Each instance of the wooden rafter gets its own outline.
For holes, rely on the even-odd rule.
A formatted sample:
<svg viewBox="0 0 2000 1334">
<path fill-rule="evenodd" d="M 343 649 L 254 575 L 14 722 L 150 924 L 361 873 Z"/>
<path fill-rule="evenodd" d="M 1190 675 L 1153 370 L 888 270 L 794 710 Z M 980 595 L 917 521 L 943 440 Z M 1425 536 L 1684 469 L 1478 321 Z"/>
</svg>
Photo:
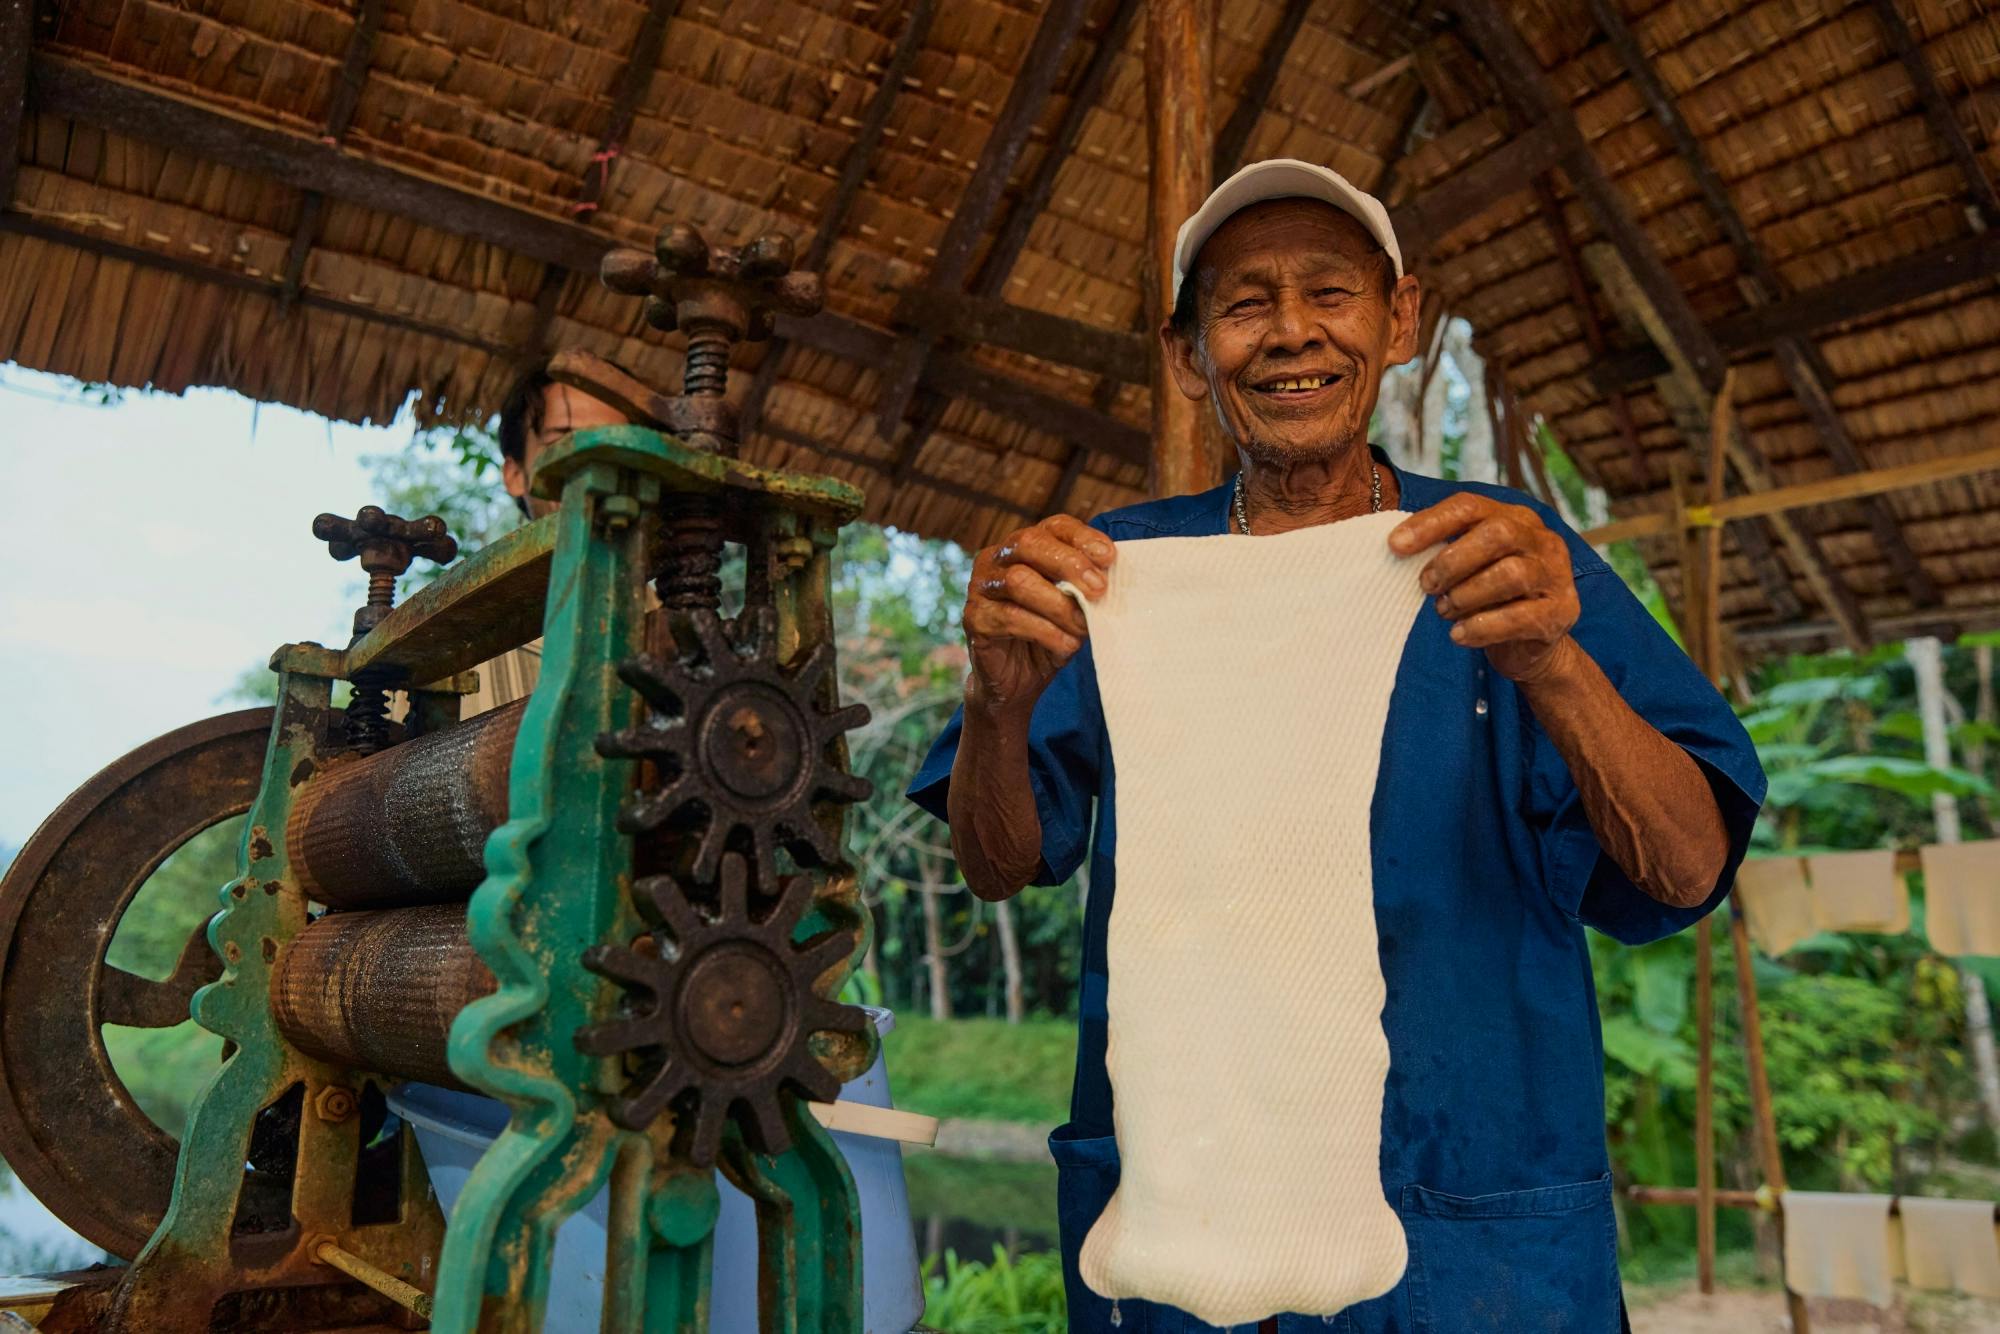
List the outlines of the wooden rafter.
<svg viewBox="0 0 2000 1334">
<path fill-rule="evenodd" d="M 1549 125 L 1563 151 L 1562 166 L 1578 196 L 1609 243 L 1630 283 L 1627 305 L 1642 306 L 1647 328 L 1710 399 L 1722 385 L 1726 360 L 1584 138 L 1567 102 L 1555 91 L 1539 61 L 1493 0 L 1448 0 L 1465 33 L 1497 77 L 1502 93 L 1531 124 Z M 1810 533 L 1781 515 L 1768 521 L 1797 560 L 1821 601 L 1858 649 L 1867 643 L 1866 625 L 1859 608 Z M 1767 465 L 1753 442 L 1739 428 L 1728 442 L 1729 459 L 1742 484 L 1752 489 L 1768 489 Z"/>
<path fill-rule="evenodd" d="M 2000 275 L 2000 228 L 1955 240 L 1800 293 L 1715 324 L 1709 334 L 1726 353 L 1741 353 L 1765 347 L 1784 337 L 1801 336 Z M 1600 392 L 1633 388 L 1666 371 L 1667 359 L 1657 348 L 1649 346 L 1607 356 L 1588 370 L 1590 381 Z"/>
<path fill-rule="evenodd" d="M 49 222 L 23 214 L 0 212 L 0 232 L 9 232 L 229 289 L 283 301 L 281 282 L 114 241 L 106 237 Z M 296 295 L 295 306 L 323 310 L 381 326 L 441 340 L 503 358 L 515 357 L 517 349 L 481 338 L 459 325 L 437 325 L 373 305 L 349 302 L 307 289 Z"/>
<path fill-rule="evenodd" d="M 845 224 L 849 213 L 866 180 L 867 173 L 886 128 L 892 106 L 924 46 L 935 11 L 935 0 L 913 0 L 901 33 L 873 97 L 843 161 L 841 177 L 823 213 L 800 268 L 822 273 Z M 742 431 L 746 437 L 760 427 L 764 405 L 775 386 L 788 343 L 778 338 L 766 349 L 741 410 Z"/>
<path fill-rule="evenodd" d="M 1014 265 L 1025 246 L 1033 226 L 1051 198 L 1058 173 L 1081 136 L 1085 121 L 1096 105 L 1125 42 L 1140 0 L 1120 0 L 1070 95 L 1061 120 L 1024 190 L 1005 211 L 994 238 L 971 278 L 971 292 L 976 299 L 996 306 Z M 894 478 L 908 471 L 942 421 L 947 403 L 933 396 L 921 402 L 909 435 L 898 450 Z M 928 284 L 904 294 L 919 304 L 935 298 L 947 303 L 964 298 Z M 897 321 L 936 328 L 936 322 L 899 308 Z M 1144 351 L 1141 347 L 1139 378 L 1144 379 Z M 962 336 L 985 342 L 981 336 L 968 330 Z M 1040 312 L 1026 312 L 1031 319 Z"/>
<path fill-rule="evenodd" d="M 1519 132 L 1481 158 L 1459 170 L 1416 199 L 1390 209 L 1391 222 L 1406 257 L 1416 257 L 1449 232 L 1531 185 L 1535 178 L 1558 161 L 1559 149 L 1555 133 L 1546 125 L 1537 125 Z"/>
<path fill-rule="evenodd" d="M 2000 445 L 1958 454 L 1938 455 L 1855 474 L 1842 474 L 1730 497 L 1708 506 L 1702 520 L 1719 522 L 1834 504 L 1986 473 L 2000 473 Z M 1599 545 L 1640 538 L 1666 535 L 1676 528 L 1675 515 L 1656 511 L 1617 520 L 1580 534 L 1587 541 Z M 1986 424 L 2000 424 L 2000 418 L 1988 416 Z"/>
<path fill-rule="evenodd" d="M 975 272 L 969 288 L 982 297 L 999 297 L 1016 261 L 1025 247 L 1034 223 L 1047 206 L 1061 168 L 1080 139 L 1086 119 L 1095 108 L 1124 45 L 1141 0 L 1119 0 L 1108 23 L 1070 94 L 1061 121 L 1021 194 L 1007 208 L 993 240 Z"/>
<path fill-rule="evenodd" d="M 1588 0 L 1594 15 L 1654 118 L 1665 131 L 1683 166 L 1694 178 L 1711 215 L 1717 220 L 1746 274 L 1752 305 L 1765 306 L 1785 295 L 1785 285 L 1749 231 L 1705 148 L 1681 115 L 1677 103 L 1612 0 Z M 1819 349 L 1808 338 L 1788 337 L 1777 340 L 1774 351 L 1781 373 L 1813 423 L 1829 456 L 1841 472 L 1861 472 L 1868 466 L 1832 400 L 1833 377 Z M 1864 504 L 1877 546 L 1916 605 L 1934 605 L 1939 599 L 1938 588 L 1911 547 L 1889 503 L 1877 495 Z"/>
<path fill-rule="evenodd" d="M 1072 438 L 1092 439 L 1113 457 L 1143 464 L 1148 446 L 1143 433 L 1081 405 L 1043 398 L 1037 391 L 965 362 L 951 354 L 940 354 L 929 373 L 940 391 L 983 403 L 995 410 Z M 0 232 L 10 232 L 276 301 L 282 292 L 280 283 L 134 246 L 20 214 L 0 213 Z M 375 306 L 348 302 L 306 289 L 298 295 L 297 304 L 474 349 L 497 358 L 518 358 L 520 349 L 480 338 L 458 325 L 433 324 Z M 865 363 L 879 361 L 894 341 L 891 335 L 852 321 L 823 315 L 806 321 L 780 317 L 780 326 L 787 338 L 833 355 Z M 936 478 L 918 476 L 919 482 L 1021 514 L 1019 505 Z M 881 470 L 881 461 L 850 454 L 797 433 L 773 429 L 774 435 Z M 1051 402 L 1063 405 L 1047 417 Z"/>
<path fill-rule="evenodd" d="M 1534 183 L 1539 209 L 1552 238 L 1563 268 L 1572 303 L 1579 313 L 1588 347 L 1594 359 L 1603 356 L 1606 344 L 1602 322 L 1590 295 L 1587 282 L 1560 204 L 1546 176 L 1538 176 Z M 1637 489 L 1643 489 L 1650 484 L 1649 471 L 1629 401 L 1621 390 L 1608 394 L 1609 404 L 1626 445 Z"/>
<path fill-rule="evenodd" d="M 1661 397 L 1685 440 L 1706 447 L 1712 421 L 1726 421 L 1725 453 L 1740 490 L 1762 491 L 1774 488 L 1768 467 L 1733 413 L 1716 416 L 1716 391 L 1710 390 L 1674 348 L 1661 320 L 1614 247 L 1601 243 L 1586 248 L 1585 258 L 1612 308 L 1627 326 L 1652 336 L 1675 364 L 1672 372 L 1655 382 Z M 1750 561 L 1774 608 L 1793 606 L 1787 580 L 1758 524 L 1768 525 L 1829 614 L 1841 625 L 1849 645 L 1858 651 L 1869 644 L 1867 622 L 1848 588 L 1838 579 L 1816 536 L 1788 514 L 1776 513 L 1738 525 L 1737 545 Z M 1780 584 L 1787 590 L 1782 600 L 1775 591 Z"/>
<path fill-rule="evenodd" d="M 196 156 L 288 184 L 319 187 L 329 196 L 478 240 L 580 273 L 593 274 L 614 239 L 571 223 L 547 217 L 287 131 L 279 130 L 155 89 L 88 70 L 62 59 L 36 56 L 32 64 L 31 105 L 143 140 L 169 143 Z M 1088 442 L 1090 448 L 1130 462 L 1146 458 L 1145 434 L 1090 408 L 952 357 L 939 357 L 925 375 L 926 385 L 975 399 L 1037 430 Z M 870 365 L 883 365 L 897 341 L 889 334 L 836 314 L 824 313 L 808 321 L 780 318 L 779 336 Z M 302 292 L 300 303 L 329 309 L 348 304 Z M 521 349 L 480 344 L 498 355 L 522 356 Z"/>
<path fill-rule="evenodd" d="M 361 0 L 332 92 L 325 123 L 325 141 L 336 146 L 343 143 L 360 99 L 383 16 L 384 0 Z M 308 257 L 318 238 L 326 200 L 322 191 L 306 190 L 283 268 L 281 304 L 287 308 L 297 299 Z"/>
<path fill-rule="evenodd" d="M 32 45 L 34 0 L 0 0 L 0 212 L 11 206 L 19 162 L 19 143 L 27 105 L 30 50 Z"/>
<path fill-rule="evenodd" d="M 1211 183 L 1220 183 L 1236 170 L 1241 163 L 1257 122 L 1264 112 L 1311 5 L 1311 0 L 1287 0 L 1284 10 L 1260 50 L 1258 62 L 1228 120 L 1215 135 L 1211 174 Z"/>
<path fill-rule="evenodd" d="M 1904 20 L 1895 0 L 1870 0 L 1892 50 L 1903 65 L 1935 136 L 1945 147 L 1966 180 L 1974 204 L 1988 226 L 2000 226 L 2000 196 L 1938 81 L 1920 44 Z"/>
<path fill-rule="evenodd" d="M 667 28 L 678 9 L 680 0 L 652 0 L 613 83 L 609 113 L 596 151 L 580 182 L 577 200 L 570 207 L 574 217 L 594 221 L 641 102 L 657 70 Z M 547 337 L 568 273 L 553 263 L 545 267 L 535 305 L 534 323 L 523 345 L 526 356 L 536 357 L 545 350 Z"/>
<path fill-rule="evenodd" d="M 834 459 L 852 464 L 886 476 L 890 463 L 815 438 L 790 428 L 773 425 L 764 431 L 770 438 Z M 907 480 L 941 494 L 986 507 L 996 508 L 1020 517 L 1035 517 L 1023 506 L 923 471 L 914 471 Z"/>
<path fill-rule="evenodd" d="M 956 204 L 928 279 L 932 286 L 951 292 L 963 288 L 976 248 L 995 216 L 1014 166 L 1050 94 L 1089 5 L 1089 0 L 1051 0 L 990 132 L 978 164 Z M 937 340 L 926 333 L 900 341 L 884 370 L 877 426 L 885 438 L 893 437 L 907 413 L 923 376 L 924 366 Z M 897 471 L 906 465 L 905 456 L 899 451 Z"/>
<path fill-rule="evenodd" d="M 1663 320 L 1678 349 L 1711 392 L 1720 385 L 1724 367 L 1723 356 L 1585 140 L 1566 100 L 1557 93 L 1534 54 L 1494 0 L 1448 0 L 1449 7 L 1459 16 L 1464 34 L 1495 74 L 1502 94 L 1519 108 L 1530 125 L 1547 126 L 1554 135 L 1567 176 L 1596 223 L 1631 267 L 1633 277 Z"/>
</svg>

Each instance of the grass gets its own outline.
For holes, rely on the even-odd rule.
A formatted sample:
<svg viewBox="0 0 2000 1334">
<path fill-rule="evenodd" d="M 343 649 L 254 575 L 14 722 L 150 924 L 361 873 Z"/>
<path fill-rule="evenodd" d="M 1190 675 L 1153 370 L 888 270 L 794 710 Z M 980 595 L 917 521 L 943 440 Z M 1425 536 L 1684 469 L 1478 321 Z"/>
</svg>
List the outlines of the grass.
<svg viewBox="0 0 2000 1334">
<path fill-rule="evenodd" d="M 898 1014 L 894 1030 L 885 1038 L 888 1070 L 897 1105 L 934 1116 L 994 1119 L 1039 1124 L 1059 1123 L 1067 1119 L 1075 1057 L 1075 1026 L 1072 1020 L 1034 1019 L 1013 1026 L 1001 1020 L 973 1018 L 944 1022 Z"/>
</svg>

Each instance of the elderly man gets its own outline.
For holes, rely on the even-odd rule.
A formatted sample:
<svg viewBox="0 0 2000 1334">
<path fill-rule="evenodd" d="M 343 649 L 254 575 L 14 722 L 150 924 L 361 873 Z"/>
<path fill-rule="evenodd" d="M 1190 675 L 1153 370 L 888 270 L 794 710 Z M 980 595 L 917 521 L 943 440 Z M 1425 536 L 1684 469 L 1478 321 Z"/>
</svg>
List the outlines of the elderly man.
<svg viewBox="0 0 2000 1334">
<path fill-rule="evenodd" d="M 1058 582 L 1101 596 L 1121 542 L 1236 533 L 1246 540 L 1386 509 L 1411 514 L 1386 539 L 1399 555 L 1427 551 L 1419 582 L 1431 601 L 1410 630 L 1396 674 L 1369 819 L 1390 1067 L 1383 1099 L 1380 1177 L 1408 1237 L 1409 1265 L 1397 1289 L 1326 1320 L 1340 1331 L 1617 1331 L 1623 1315 L 1603 1115 L 1602 1054 L 1584 925 L 1636 944 L 1688 927 L 1721 900 L 1745 848 L 1765 786 L 1753 749 L 1730 709 L 1608 567 L 1550 508 L 1507 488 L 1401 471 L 1366 438 L 1383 371 L 1414 356 L 1420 297 L 1380 203 L 1330 171 L 1296 161 L 1254 163 L 1220 186 L 1179 234 L 1176 309 L 1160 336 L 1180 393 L 1210 404 L 1241 465 L 1229 484 L 1078 520 L 1054 515 L 977 554 L 963 618 L 972 660 L 963 703 L 910 786 L 911 798 L 947 821 L 966 882 L 984 899 L 1066 879 L 1090 856 L 1072 1119 L 1051 1137 L 1072 1330 L 1109 1330 L 1114 1308 L 1078 1279 L 1077 1251 L 1117 1183 L 1119 1164 L 1106 1066 L 1107 931 L 1116 892 L 1116 782 L 1083 616 Z M 1128 1300 L 1118 1310 L 1119 1334 L 1207 1329 L 1184 1312 Z M 1284 1334 L 1323 1328 L 1319 1316 L 1277 1319 Z"/>
</svg>

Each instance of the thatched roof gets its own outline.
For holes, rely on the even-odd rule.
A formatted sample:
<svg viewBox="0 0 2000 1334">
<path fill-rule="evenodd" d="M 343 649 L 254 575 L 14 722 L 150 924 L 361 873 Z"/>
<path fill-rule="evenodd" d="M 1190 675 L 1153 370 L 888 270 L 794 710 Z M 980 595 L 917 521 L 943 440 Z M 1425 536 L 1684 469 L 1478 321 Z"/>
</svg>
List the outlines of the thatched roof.
<svg viewBox="0 0 2000 1334">
<path fill-rule="evenodd" d="M 0 0 L 0 141 L 18 116 L 19 164 L 0 159 L 0 358 L 90 379 L 169 390 L 211 383 L 344 419 L 388 419 L 414 388 L 425 419 L 483 418 L 530 349 L 574 345 L 611 357 L 664 388 L 677 384 L 678 346 L 594 280 L 595 255 L 680 219 L 725 243 L 788 231 L 825 269 L 831 313 L 739 355 L 733 392 L 759 405 L 746 453 L 762 463 L 838 473 L 867 490 L 871 518 L 974 545 L 1055 507 L 1086 513 L 1143 498 L 1148 420 L 1141 282 L 1149 184 L 1137 0 L 651 0 L 352 0 Z M 1994 126 L 2000 125 L 2000 20 L 1990 0 L 1560 0 L 1538 3 L 1222 0 L 1213 55 L 1220 165 L 1276 154 L 1324 161 L 1396 204 L 1437 313 L 1469 319 L 1501 400 L 1543 417 L 1621 515 L 1663 507 L 1671 459 L 1690 461 L 1727 360 L 1745 432 L 1734 461 L 1764 486 L 1972 448 L 2000 412 Z M 1722 606 L 1739 629 L 1789 625 L 1788 644 L 1900 633 L 1949 606 L 1970 626 L 2000 607 L 1999 479 L 1974 477 L 1732 526 Z M 1674 589 L 1674 542 L 1648 539 L 1654 569 Z M 885 397 L 908 414 L 886 435 L 877 419 Z"/>
</svg>

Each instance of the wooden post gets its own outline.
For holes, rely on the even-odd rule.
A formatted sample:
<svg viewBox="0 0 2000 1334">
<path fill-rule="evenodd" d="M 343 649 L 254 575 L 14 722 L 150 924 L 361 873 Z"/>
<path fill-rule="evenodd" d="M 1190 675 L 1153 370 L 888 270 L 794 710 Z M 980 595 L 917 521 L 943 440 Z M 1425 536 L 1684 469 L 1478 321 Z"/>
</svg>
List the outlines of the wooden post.
<svg viewBox="0 0 2000 1334">
<path fill-rule="evenodd" d="M 1697 1019 L 1699 1039 L 1696 1123 L 1698 1280 L 1701 1292 L 1713 1292 L 1716 1200 L 1713 1131 L 1713 1036 L 1711 927 L 1708 918 L 1697 924 Z M 1728 906 L 1749 1082 L 1763 1177 L 1774 1197 L 1781 1197 L 1786 1186 L 1765 1062 L 1760 1013 L 1745 921 L 1732 900 Z M 1687 639 L 1700 669 L 1720 689 L 1724 648 L 1720 604 L 1720 527 L 1711 522 L 1698 530 L 1682 521 L 1683 614 L 1691 623 Z M 1724 498 L 1725 444 L 1733 427 L 1733 370 L 1726 372 L 1712 408 L 1706 467 L 1706 503 L 1711 513 Z M 1811 1334 L 1804 1299 L 1787 1286 L 1786 1293 L 1793 1334 Z M 1684 471 L 1677 465 L 1674 472 L 1675 504 L 1684 520 L 1688 509 Z M 1782 1209 L 1777 1220 L 1782 1239 Z"/>
<path fill-rule="evenodd" d="M 1148 335 L 1171 315 L 1173 247 L 1180 224 L 1197 210 L 1211 188 L 1210 168 L 1213 149 L 1210 108 L 1213 0 L 1147 0 L 1145 66 L 1151 172 L 1149 219 Z M 1176 387 L 1155 341 L 1153 349 L 1151 490 L 1156 497 L 1195 493 L 1219 484 L 1225 471 L 1221 443 L 1208 406 L 1185 398 Z"/>
</svg>

